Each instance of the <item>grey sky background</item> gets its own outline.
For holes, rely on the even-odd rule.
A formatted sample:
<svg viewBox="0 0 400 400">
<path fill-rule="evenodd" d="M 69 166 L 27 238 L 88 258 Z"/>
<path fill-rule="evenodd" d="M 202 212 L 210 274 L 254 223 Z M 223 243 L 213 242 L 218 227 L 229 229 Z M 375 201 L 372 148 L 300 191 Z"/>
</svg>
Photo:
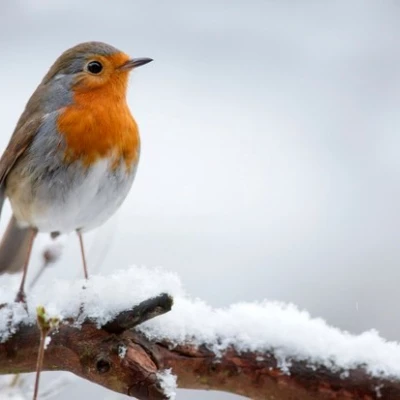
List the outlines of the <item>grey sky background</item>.
<svg viewBox="0 0 400 400">
<path fill-rule="evenodd" d="M 141 131 L 142 155 L 135 185 L 119 213 L 108 224 L 86 236 L 90 270 L 105 272 L 132 265 L 161 266 L 179 273 L 188 292 L 220 307 L 236 301 L 269 299 L 292 302 L 334 325 L 355 333 L 375 327 L 387 339 L 400 340 L 399 304 L 400 149 L 400 50 L 400 7 L 393 1 L 344 0 L 336 1 L 211 0 L 197 1 L 114 0 L 110 2 L 8 0 L 0 5 L 0 42 L 3 60 L 0 64 L 0 102 L 2 113 L 1 149 L 5 147 L 25 103 L 55 58 L 67 48 L 86 40 L 103 40 L 134 56 L 150 56 L 156 61 L 133 74 L 128 99 Z M 45 276 L 45 280 L 60 276 L 72 279 L 82 275 L 77 240 L 73 234 L 67 240 L 64 259 Z M 82 398 L 115 399 L 114 394 L 80 380 L 59 399 Z M 182 391 L 179 399 L 234 399 L 233 395 Z M 46 238 L 41 238 L 35 249 L 35 264 Z M 4 229 L 9 213 L 8 207 L 0 225 Z"/>
</svg>

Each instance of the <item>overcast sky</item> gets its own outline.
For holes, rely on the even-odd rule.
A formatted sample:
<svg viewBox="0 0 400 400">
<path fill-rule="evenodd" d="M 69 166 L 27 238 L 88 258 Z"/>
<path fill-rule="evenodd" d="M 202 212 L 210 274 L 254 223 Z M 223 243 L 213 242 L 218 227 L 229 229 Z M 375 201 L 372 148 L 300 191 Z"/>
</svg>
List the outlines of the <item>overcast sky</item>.
<svg viewBox="0 0 400 400">
<path fill-rule="evenodd" d="M 334 325 L 356 333 L 376 327 L 386 338 L 400 340 L 400 325 L 398 321 L 400 248 L 399 244 L 400 202 L 400 51 L 400 8 L 392 1 L 343 0 L 339 1 L 208 0 L 196 1 L 114 0 L 110 2 L 87 1 L 11 0 L 1 3 L 0 22 L 1 59 L 0 70 L 0 100 L 2 120 L 1 148 L 5 147 L 23 107 L 51 63 L 67 48 L 87 40 L 105 41 L 136 57 L 152 57 L 155 61 L 135 72 L 129 90 L 129 103 L 141 129 L 142 153 L 138 174 L 131 193 L 118 214 L 103 227 L 86 236 L 90 271 L 105 272 L 132 265 L 163 266 L 180 274 L 188 292 L 220 307 L 239 300 L 275 299 L 292 302 Z M 44 279 L 61 276 L 73 279 L 82 273 L 77 238 L 72 234 L 66 241 L 65 257 Z M 89 394 L 110 400 L 112 394 L 83 381 L 70 388 L 63 398 L 84 398 Z M 234 399 L 231 395 L 184 392 L 179 399 Z M 45 239 L 41 238 L 35 249 L 34 265 Z M 0 224 L 3 230 L 10 212 L 8 207 Z"/>
</svg>

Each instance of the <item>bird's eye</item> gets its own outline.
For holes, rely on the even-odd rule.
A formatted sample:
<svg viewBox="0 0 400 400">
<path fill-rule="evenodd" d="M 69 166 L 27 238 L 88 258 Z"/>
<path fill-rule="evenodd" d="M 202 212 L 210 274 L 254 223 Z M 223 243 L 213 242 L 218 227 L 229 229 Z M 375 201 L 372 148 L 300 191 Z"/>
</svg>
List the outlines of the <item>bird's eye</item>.
<svg viewBox="0 0 400 400">
<path fill-rule="evenodd" d="M 103 67 L 101 63 L 97 61 L 92 61 L 88 63 L 86 68 L 88 72 L 89 72 L 92 74 L 98 74 L 102 71 Z"/>
</svg>

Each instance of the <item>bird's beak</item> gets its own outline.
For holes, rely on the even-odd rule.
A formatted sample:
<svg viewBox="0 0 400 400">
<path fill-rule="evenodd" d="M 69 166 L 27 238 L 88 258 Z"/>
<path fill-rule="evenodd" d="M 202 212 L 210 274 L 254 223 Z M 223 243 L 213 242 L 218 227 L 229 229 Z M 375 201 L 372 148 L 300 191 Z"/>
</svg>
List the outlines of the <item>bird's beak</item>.
<svg viewBox="0 0 400 400">
<path fill-rule="evenodd" d="M 149 58 L 133 58 L 135 59 L 131 59 L 126 62 L 119 67 L 120 70 L 130 70 L 149 63 L 153 61 L 153 59 Z"/>
</svg>

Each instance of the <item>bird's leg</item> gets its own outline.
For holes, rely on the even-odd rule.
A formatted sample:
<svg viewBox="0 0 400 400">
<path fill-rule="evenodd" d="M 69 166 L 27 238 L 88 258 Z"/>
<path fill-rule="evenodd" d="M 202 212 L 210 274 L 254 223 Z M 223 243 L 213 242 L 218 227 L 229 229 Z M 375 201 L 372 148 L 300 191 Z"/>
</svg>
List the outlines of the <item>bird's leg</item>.
<svg viewBox="0 0 400 400">
<path fill-rule="evenodd" d="M 85 254 L 83 239 L 82 232 L 78 229 L 76 232 L 78 236 L 80 245 L 82 260 L 84 272 L 84 276 L 87 281 L 88 277 L 88 272 Z M 80 307 L 79 312 L 77 317 L 77 321 L 79 321 L 84 315 L 84 304 L 82 303 Z M 84 290 L 86 289 L 86 285 L 84 284 L 82 289 Z"/>
<path fill-rule="evenodd" d="M 17 302 L 21 302 L 26 303 L 25 287 L 25 283 L 27 274 L 28 267 L 33 246 L 37 233 L 37 229 L 33 229 L 30 234 L 28 250 L 27 249 L 26 257 L 24 262 L 22 280 L 21 279 L 20 287 L 17 293 L 15 301 Z"/>
<path fill-rule="evenodd" d="M 84 274 L 85 279 L 88 279 L 88 272 L 86 260 L 84 246 L 82 234 L 83 233 L 79 230 L 76 231 L 79 239 L 81 252 L 82 260 L 83 264 Z"/>
</svg>

